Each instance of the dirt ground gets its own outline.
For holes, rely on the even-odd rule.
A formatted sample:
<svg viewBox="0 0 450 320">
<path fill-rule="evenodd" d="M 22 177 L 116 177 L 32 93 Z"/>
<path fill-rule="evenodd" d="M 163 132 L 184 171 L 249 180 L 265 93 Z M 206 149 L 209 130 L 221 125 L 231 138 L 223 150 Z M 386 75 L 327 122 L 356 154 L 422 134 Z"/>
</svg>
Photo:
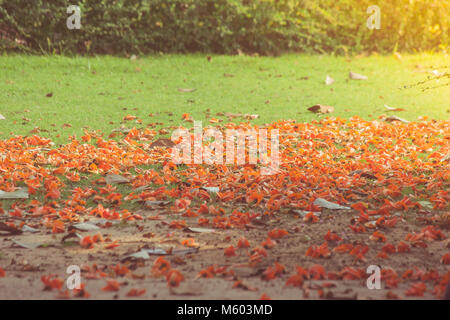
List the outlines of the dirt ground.
<svg viewBox="0 0 450 320">
<path fill-rule="evenodd" d="M 384 299 L 397 297 L 401 299 L 434 299 L 432 280 L 424 281 L 428 287 L 423 296 L 406 296 L 405 292 L 416 282 L 401 278 L 405 270 L 417 268 L 424 271 L 435 270 L 441 275 L 449 271 L 449 267 L 440 262 L 441 257 L 449 250 L 449 228 L 440 228 L 447 240 L 427 242 L 427 248 L 411 247 L 411 252 L 390 254 L 386 259 L 376 257 L 386 243 L 367 240 L 371 233 L 354 233 L 348 226 L 352 218 L 358 215 L 352 210 L 325 210 L 321 213 L 319 223 L 306 223 L 296 214 L 288 211 L 273 218 L 268 217 L 252 222 L 244 229 L 217 230 L 213 232 L 198 233 L 183 229 L 171 229 L 169 223 L 173 220 L 185 220 L 188 226 L 197 227 L 196 218 L 182 217 L 178 214 L 160 213 L 160 220 L 144 219 L 157 214 L 154 210 L 141 211 L 144 220 L 125 224 L 119 223 L 106 228 L 88 232 L 76 231 L 83 237 L 101 233 L 106 242 L 97 244 L 91 249 L 81 249 L 77 238 L 62 240 L 65 235 L 42 231 L 17 235 L 0 235 L 0 266 L 5 270 L 6 276 L 0 279 L 0 299 L 47 299 L 64 298 L 65 284 L 61 290 L 45 290 L 40 276 L 53 274 L 64 281 L 70 276 L 65 272 L 70 265 L 81 266 L 81 280 L 92 299 L 258 299 L 264 294 L 273 299 Z M 357 280 L 306 280 L 301 287 L 286 286 L 286 282 L 296 271 L 297 265 L 307 269 L 318 263 L 328 272 L 338 272 L 349 266 L 365 270 L 370 265 L 377 265 L 384 269 L 394 269 L 400 278 L 397 288 L 388 288 L 382 279 L 381 289 L 368 290 L 365 278 Z M 179 287 L 169 288 L 164 277 L 151 276 L 151 266 L 159 256 L 151 255 L 149 259 L 124 259 L 127 255 L 138 251 L 142 248 L 172 248 L 172 253 L 163 257 L 185 276 Z M 246 237 L 253 247 L 265 240 L 268 232 L 275 228 L 288 230 L 289 234 L 278 240 L 275 247 L 267 250 L 268 254 L 259 265 L 251 267 L 247 265 L 249 260 L 247 249 L 237 249 L 237 256 L 229 257 L 224 256 L 224 248 L 236 244 L 241 237 Z M 365 254 L 365 261 L 357 261 L 347 253 L 337 253 L 331 250 L 339 244 L 329 240 L 330 258 L 313 258 L 305 255 L 309 246 L 322 244 L 328 230 L 335 232 L 344 239 L 339 243 L 367 243 L 371 249 Z M 383 230 L 390 242 L 395 244 L 404 239 L 408 233 L 420 232 L 424 225 L 402 219 L 396 227 Z M 197 278 L 198 272 L 212 265 L 225 266 L 234 274 L 217 275 L 213 278 Z M 264 270 L 279 261 L 286 271 L 269 281 L 263 279 Z M 175 253 L 176 249 L 187 249 L 180 244 L 180 239 L 194 238 L 199 251 L 191 253 Z M 104 291 L 108 279 L 114 279 L 121 284 L 119 291 Z M 130 271 L 121 277 L 109 268 L 118 264 L 127 267 Z M 107 275 L 97 277 L 87 272 L 87 268 L 95 265 Z M 128 297 L 127 293 L 133 288 L 147 290 L 139 297 Z M 111 241 L 118 240 L 119 246 L 108 251 L 103 248 Z M 44 244 L 34 249 L 23 248 L 14 241 L 24 244 Z M 242 280 L 242 286 L 233 289 L 236 280 Z M 92 217 L 90 222 L 103 222 Z"/>
<path fill-rule="evenodd" d="M 0 289 L 0 299 L 53 299 L 57 298 L 130 299 L 432 299 L 441 298 L 450 279 L 450 257 L 449 166 L 448 121 L 436 121 L 408 123 L 369 122 L 355 118 L 348 120 L 328 118 L 319 123 L 298 123 L 286 120 L 269 125 L 280 129 L 280 167 L 276 174 L 262 174 L 259 165 L 175 165 L 171 151 L 175 144 L 169 139 L 155 139 L 155 132 L 133 129 L 123 133 L 123 139 L 105 141 L 95 133 L 86 133 L 82 141 L 97 140 L 90 143 L 73 142 L 56 148 L 50 145 L 50 140 L 36 136 L 11 138 L 0 143 L 4 159 L 0 168 Z M 70 290 L 74 275 L 66 271 L 80 269 L 81 289 Z M 368 289 L 379 273 L 381 281 L 379 289 Z M 226 128 L 249 128 L 250 124 L 230 124 Z"/>
</svg>

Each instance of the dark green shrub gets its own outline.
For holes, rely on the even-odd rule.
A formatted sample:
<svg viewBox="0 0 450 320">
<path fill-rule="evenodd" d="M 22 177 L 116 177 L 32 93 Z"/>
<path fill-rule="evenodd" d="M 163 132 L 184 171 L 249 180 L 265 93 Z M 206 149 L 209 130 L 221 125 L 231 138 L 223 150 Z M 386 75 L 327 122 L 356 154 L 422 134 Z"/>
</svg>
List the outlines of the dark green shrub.
<svg viewBox="0 0 450 320">
<path fill-rule="evenodd" d="M 0 50 L 17 50 L 34 52 L 71 54 L 76 53 L 143 54 L 161 52 L 201 52 L 234 54 L 240 50 L 247 53 L 274 54 L 285 52 L 304 52 L 351 53 L 365 51 L 390 52 L 397 50 L 401 51 L 444 50 L 448 45 L 450 1 L 446 0 L 247 0 L 84 0 L 75 1 L 54 0 L 0 0 Z M 71 3 L 81 6 L 81 30 L 69 30 L 66 26 L 67 8 Z M 381 30 L 369 30 L 366 25 L 368 6 L 376 4 L 381 8 Z"/>
</svg>

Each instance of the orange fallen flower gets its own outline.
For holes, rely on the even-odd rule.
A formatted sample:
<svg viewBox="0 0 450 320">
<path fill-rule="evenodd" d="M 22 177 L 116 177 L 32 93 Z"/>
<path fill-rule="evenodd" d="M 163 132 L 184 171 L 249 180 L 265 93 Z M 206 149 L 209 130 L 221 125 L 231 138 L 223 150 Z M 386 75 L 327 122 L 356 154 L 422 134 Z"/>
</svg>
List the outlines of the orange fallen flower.
<svg viewBox="0 0 450 320">
<path fill-rule="evenodd" d="M 213 278 L 215 275 L 215 271 L 213 266 L 210 266 L 209 268 L 203 269 L 198 273 L 197 277 L 200 278 Z"/>
<path fill-rule="evenodd" d="M 338 246 L 333 249 L 333 252 L 340 253 L 344 253 L 349 252 L 353 249 L 353 245 L 349 243 L 345 243 Z"/>
<path fill-rule="evenodd" d="M 61 289 L 63 285 L 63 280 L 53 275 L 47 275 L 49 276 L 42 275 L 41 277 L 41 281 L 42 281 L 45 287 L 44 286 L 44 290 Z"/>
<path fill-rule="evenodd" d="M 324 238 L 327 241 L 339 241 L 343 239 L 336 234 L 337 233 L 331 232 L 331 230 L 328 230 L 328 231 Z"/>
<path fill-rule="evenodd" d="M 276 263 L 274 263 L 276 264 L 272 267 L 269 266 L 263 273 L 263 279 L 267 281 L 275 279 L 276 277 L 284 272 L 285 272 L 285 268 L 282 264 Z"/>
<path fill-rule="evenodd" d="M 325 269 L 322 265 L 316 264 L 309 269 L 309 274 L 311 279 L 318 280 L 325 279 L 326 277 L 326 273 Z"/>
<path fill-rule="evenodd" d="M 382 251 L 388 254 L 393 253 L 395 253 L 397 251 L 394 245 L 393 245 L 389 243 L 387 244 L 382 247 Z"/>
<path fill-rule="evenodd" d="M 94 242 L 91 237 L 92 236 L 84 236 L 80 241 L 81 248 L 82 247 L 88 249 L 92 249 L 93 247 Z"/>
<path fill-rule="evenodd" d="M 151 273 L 155 276 L 159 276 L 164 275 L 170 270 L 171 266 L 171 264 L 166 260 L 162 257 L 158 257 L 153 264 L 152 268 L 151 269 Z"/>
<path fill-rule="evenodd" d="M 118 244 L 118 241 L 117 240 L 105 246 L 105 249 L 113 249 L 121 245 Z"/>
<path fill-rule="evenodd" d="M 125 121 L 129 121 L 137 119 L 137 117 L 132 115 L 128 115 L 124 117 L 123 120 Z"/>
<path fill-rule="evenodd" d="M 269 237 L 267 237 L 267 239 L 261 243 L 261 246 L 266 249 L 270 249 L 275 247 L 276 246 L 276 242 Z"/>
<path fill-rule="evenodd" d="M 146 289 L 136 289 L 132 288 L 127 294 L 128 297 L 137 297 L 141 296 L 146 293 Z"/>
<path fill-rule="evenodd" d="M 309 272 L 301 267 L 299 265 L 297 268 L 297 273 L 289 278 L 288 279 L 285 284 L 287 286 L 302 287 L 304 280 L 310 279 L 309 278 Z"/>
<path fill-rule="evenodd" d="M 272 239 L 279 239 L 287 235 L 289 233 L 286 230 L 282 229 L 272 229 L 268 234 L 268 236 Z"/>
<path fill-rule="evenodd" d="M 199 245 L 200 244 L 196 243 L 194 238 L 189 238 L 185 239 L 183 239 L 179 242 L 184 246 L 191 247 L 198 247 Z"/>
<path fill-rule="evenodd" d="M 397 246 L 397 252 L 402 253 L 410 252 L 410 246 L 406 243 L 402 241 L 400 241 Z"/>
<path fill-rule="evenodd" d="M 424 282 L 420 282 L 415 284 L 414 284 L 406 291 L 405 295 L 408 296 L 423 296 L 427 289 L 426 285 Z"/>
<path fill-rule="evenodd" d="M 263 293 L 260 298 L 260 300 L 273 300 L 265 293 Z"/>
<path fill-rule="evenodd" d="M 74 297 L 83 298 L 88 298 L 90 297 L 90 293 L 86 291 L 84 282 L 83 284 L 82 282 L 79 289 L 74 289 L 73 291 L 73 295 Z"/>
<path fill-rule="evenodd" d="M 447 265 L 449 265 L 450 263 L 450 253 L 447 253 L 443 255 L 441 259 L 441 263 Z"/>
<path fill-rule="evenodd" d="M 115 280 L 107 280 L 107 285 L 101 289 L 104 291 L 119 291 L 120 287 L 120 283 Z"/>
<path fill-rule="evenodd" d="M 236 255 L 236 250 L 232 245 L 224 249 L 224 255 L 227 257 L 231 257 Z"/>
<path fill-rule="evenodd" d="M 184 280 L 184 276 L 177 270 L 173 269 L 169 271 L 166 276 L 167 283 L 169 287 L 178 287 L 180 283 L 180 282 Z"/>
<path fill-rule="evenodd" d="M 114 266 L 110 266 L 110 269 L 113 270 L 116 276 L 124 276 L 130 272 L 127 266 L 119 264 L 118 264 Z"/>
<path fill-rule="evenodd" d="M 314 245 L 308 248 L 305 255 L 314 258 L 327 258 L 331 256 L 331 253 L 328 248 L 328 243 L 326 242 L 325 241 L 322 245 L 318 246 L 314 246 Z"/>
<path fill-rule="evenodd" d="M 238 248 L 248 248 L 250 247 L 250 243 L 249 243 L 248 239 L 244 238 L 246 237 L 241 237 L 238 242 Z"/>
<path fill-rule="evenodd" d="M 386 236 L 382 233 L 378 231 L 376 231 L 368 238 L 373 241 L 385 242 L 386 240 Z"/>
<path fill-rule="evenodd" d="M 104 241 L 103 238 L 102 234 L 100 233 L 96 234 L 92 237 L 92 242 L 95 243 L 102 242 Z"/>
<path fill-rule="evenodd" d="M 319 220 L 319 219 L 316 215 L 315 216 L 313 212 L 310 212 L 304 216 L 303 221 L 307 223 L 309 222 L 313 223 L 317 223 Z"/>
</svg>

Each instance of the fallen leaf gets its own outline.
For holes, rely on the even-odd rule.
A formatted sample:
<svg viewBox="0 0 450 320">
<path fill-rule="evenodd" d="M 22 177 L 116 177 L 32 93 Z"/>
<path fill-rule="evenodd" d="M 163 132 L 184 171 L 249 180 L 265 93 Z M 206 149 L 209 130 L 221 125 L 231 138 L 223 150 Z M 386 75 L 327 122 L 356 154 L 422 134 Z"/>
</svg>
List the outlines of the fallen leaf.
<svg viewBox="0 0 450 320">
<path fill-rule="evenodd" d="M 150 255 L 156 255 L 160 256 L 171 255 L 182 255 L 187 254 L 194 253 L 198 252 L 199 248 L 195 247 L 196 248 L 183 248 L 179 249 L 167 248 L 169 249 L 162 248 L 158 248 L 142 249 L 138 252 L 126 255 L 121 261 L 125 261 L 131 259 L 141 259 L 148 260 L 150 257 Z"/>
<path fill-rule="evenodd" d="M 152 200 L 148 200 L 144 202 L 144 204 L 145 206 L 150 208 L 157 207 L 161 207 L 166 206 L 170 204 L 170 201 L 166 201 Z"/>
<path fill-rule="evenodd" d="M 389 116 L 385 118 L 384 117 L 384 121 L 391 122 L 395 121 L 399 121 L 405 123 L 409 123 L 409 121 L 401 118 L 394 115 L 390 116 Z"/>
<path fill-rule="evenodd" d="M 301 215 L 299 216 L 304 217 L 312 211 L 299 210 L 297 209 L 292 209 L 291 211 L 296 214 Z M 319 217 L 321 214 L 321 212 L 314 212 L 315 215 Z"/>
<path fill-rule="evenodd" d="M 183 230 L 197 233 L 211 233 L 218 232 L 214 229 L 205 228 L 193 227 L 188 227 Z"/>
<path fill-rule="evenodd" d="M 151 144 L 149 148 L 161 147 L 164 148 L 171 148 L 175 146 L 176 144 L 174 143 L 169 139 L 162 138 L 155 141 Z"/>
<path fill-rule="evenodd" d="M 308 108 L 308 110 L 312 112 L 326 114 L 326 113 L 330 113 L 334 112 L 334 107 L 325 105 L 317 104 L 313 106 Z"/>
<path fill-rule="evenodd" d="M 22 230 L 16 228 L 8 225 L 2 222 L 0 222 L 0 231 L 8 232 L 5 234 L 8 235 L 15 235 L 22 234 Z M 4 235 L 3 233 L 2 235 Z"/>
<path fill-rule="evenodd" d="M 244 117 L 245 119 L 250 120 L 254 120 L 259 118 L 259 115 L 257 114 L 245 114 Z"/>
<path fill-rule="evenodd" d="M 129 179 L 126 178 L 120 175 L 114 174 L 108 174 L 105 178 L 106 183 L 110 185 L 115 184 L 125 184 L 130 182 Z"/>
<path fill-rule="evenodd" d="M 101 229 L 98 226 L 91 223 L 77 223 L 79 224 L 75 224 L 72 226 L 71 227 L 81 231 L 92 231 Z M 69 230 L 71 229 L 69 226 Z"/>
<path fill-rule="evenodd" d="M 178 88 L 178 91 L 181 92 L 187 93 L 196 91 L 196 89 L 194 88 Z"/>
<path fill-rule="evenodd" d="M 258 288 L 251 286 L 245 282 L 241 280 L 236 280 L 233 285 L 232 287 L 234 288 L 238 288 L 250 291 L 258 291 Z"/>
<path fill-rule="evenodd" d="M 333 78 L 327 75 L 325 80 L 325 84 L 328 85 L 330 85 L 334 83 L 335 81 Z"/>
<path fill-rule="evenodd" d="M 150 259 L 150 255 L 145 251 L 141 250 L 141 251 L 127 255 L 126 257 L 122 259 L 122 262 L 124 262 L 128 260 L 139 259 L 137 260 L 141 259 L 146 260 Z"/>
<path fill-rule="evenodd" d="M 449 153 L 441 159 L 441 162 L 444 162 L 450 160 L 450 153 Z"/>
<path fill-rule="evenodd" d="M 61 240 L 61 242 L 65 243 L 67 239 L 76 238 L 77 238 L 78 241 L 77 242 L 83 238 L 81 235 L 75 232 L 69 232 L 68 234 L 64 236 Z"/>
<path fill-rule="evenodd" d="M 368 77 L 357 73 L 351 72 L 349 72 L 349 78 L 353 80 L 367 80 L 368 78 Z"/>
<path fill-rule="evenodd" d="M 387 110 L 388 108 L 388 111 L 405 111 L 405 109 L 401 108 L 394 108 L 389 106 L 385 104 L 384 106 Z"/>
<path fill-rule="evenodd" d="M 202 187 L 199 189 L 203 189 L 209 192 L 209 193 L 213 193 L 215 194 L 219 192 L 219 187 Z"/>
<path fill-rule="evenodd" d="M 40 243 L 28 243 L 20 242 L 16 240 L 13 239 L 12 242 L 16 245 L 23 248 L 30 249 L 35 249 L 43 245 Z"/>
<path fill-rule="evenodd" d="M 21 230 L 24 232 L 36 233 L 40 231 L 39 230 L 28 226 L 29 225 L 24 225 Z"/>
<path fill-rule="evenodd" d="M 314 202 L 314 205 L 324 208 L 334 210 L 349 210 L 352 208 L 348 207 L 339 205 L 340 204 L 333 203 L 321 198 L 317 198 Z"/>
<path fill-rule="evenodd" d="M 0 199 L 28 199 L 29 196 L 27 188 L 19 188 L 18 190 L 11 192 L 7 192 L 0 190 Z"/>
</svg>

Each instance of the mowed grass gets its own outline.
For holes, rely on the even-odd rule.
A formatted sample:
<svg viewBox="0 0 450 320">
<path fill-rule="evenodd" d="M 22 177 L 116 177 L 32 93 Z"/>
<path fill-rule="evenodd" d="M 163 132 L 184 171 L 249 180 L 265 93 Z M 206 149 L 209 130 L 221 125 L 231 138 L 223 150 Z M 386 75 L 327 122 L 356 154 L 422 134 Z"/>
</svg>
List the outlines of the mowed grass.
<svg viewBox="0 0 450 320">
<path fill-rule="evenodd" d="M 259 118 L 252 122 L 261 124 L 283 119 L 293 119 L 304 122 L 329 116 L 346 118 L 358 116 L 368 120 L 376 119 L 383 114 L 393 114 L 409 120 L 415 120 L 420 116 L 426 116 L 430 119 L 448 119 L 450 115 L 450 86 L 443 86 L 448 79 L 428 82 L 428 86 L 442 86 L 434 89 L 422 91 L 423 85 L 407 89 L 401 88 L 428 78 L 430 70 L 450 64 L 447 56 L 423 54 L 403 57 L 400 61 L 391 56 L 353 57 L 288 55 L 279 57 L 213 56 L 210 62 L 205 55 L 169 55 L 140 57 L 136 60 L 113 57 L 81 57 L 6 55 L 0 56 L 0 112 L 7 120 L 0 120 L 0 138 L 4 139 L 12 135 L 29 135 L 35 127 L 40 129 L 39 134 L 60 143 L 65 142 L 70 135 L 83 136 L 83 129 L 100 130 L 106 134 L 122 125 L 141 128 L 156 122 L 163 123 L 155 128 L 165 128 L 179 124 L 190 125 L 180 119 L 183 113 L 190 113 L 193 119 L 209 123 L 205 113 L 209 108 L 212 118 L 219 112 L 258 114 Z M 320 115 L 309 112 L 307 108 L 317 103 L 334 106 L 334 114 Z M 367 81 L 356 81 L 347 79 L 350 70 L 370 77 Z M 141 124 L 131 121 L 122 121 L 125 115 L 133 115 L 143 120 Z M 387 112 L 383 105 L 406 109 L 401 112 Z M 326 75 L 333 77 L 336 82 L 329 86 L 324 85 Z M 179 92 L 179 88 L 197 89 L 193 92 Z"/>
</svg>

